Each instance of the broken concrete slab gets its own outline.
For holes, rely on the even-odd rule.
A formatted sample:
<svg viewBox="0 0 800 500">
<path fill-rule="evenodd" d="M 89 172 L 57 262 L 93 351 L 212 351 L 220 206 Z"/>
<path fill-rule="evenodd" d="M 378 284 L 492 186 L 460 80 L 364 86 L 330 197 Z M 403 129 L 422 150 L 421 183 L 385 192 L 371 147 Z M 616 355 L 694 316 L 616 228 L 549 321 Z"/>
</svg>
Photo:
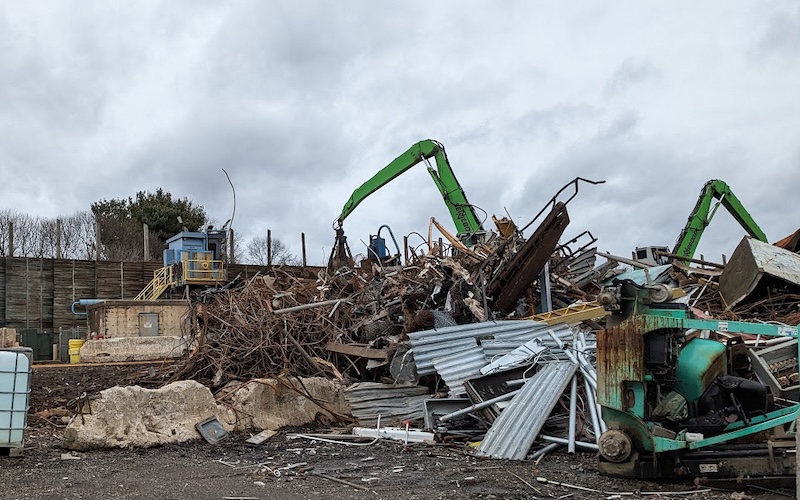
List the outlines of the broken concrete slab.
<svg viewBox="0 0 800 500">
<path fill-rule="evenodd" d="M 95 363 L 156 360 L 171 358 L 177 358 L 185 354 L 187 347 L 187 342 L 185 338 L 178 336 L 155 336 L 151 337 L 124 337 L 87 340 L 80 351 L 80 358 L 82 363 Z"/>
<path fill-rule="evenodd" d="M 64 446 L 72 450 L 83 450 L 101 448 L 150 447 L 158 445 L 199 439 L 200 435 L 195 428 L 195 424 L 213 416 L 220 417 L 222 412 L 209 389 L 195 381 L 188 380 L 169 384 L 159 389 L 146 389 L 138 386 L 124 387 L 113 387 L 100 392 L 98 397 L 86 401 L 80 414 L 74 417 L 68 425 L 64 434 Z"/>
<path fill-rule="evenodd" d="M 220 399 L 226 406 L 224 418 L 226 423 L 236 431 L 255 430 L 276 430 L 286 426 L 301 426 L 316 422 L 324 424 L 339 420 L 338 415 L 349 415 L 349 409 L 343 395 L 343 386 L 335 381 L 319 377 L 298 379 L 255 379 L 242 384 L 231 384 L 222 391 Z"/>
</svg>

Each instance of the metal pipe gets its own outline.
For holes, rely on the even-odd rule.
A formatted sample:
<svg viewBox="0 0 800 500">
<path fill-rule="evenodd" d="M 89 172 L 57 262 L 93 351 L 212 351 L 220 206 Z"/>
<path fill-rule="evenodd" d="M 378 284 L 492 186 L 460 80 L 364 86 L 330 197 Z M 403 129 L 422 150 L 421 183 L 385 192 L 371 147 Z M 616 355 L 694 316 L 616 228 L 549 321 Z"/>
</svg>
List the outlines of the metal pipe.
<svg viewBox="0 0 800 500">
<path fill-rule="evenodd" d="M 512 379 L 514 380 L 509 380 L 504 383 L 504 387 L 507 389 L 512 389 L 520 387 L 526 383 L 528 379 Z"/>
<path fill-rule="evenodd" d="M 490 406 L 498 402 L 504 401 L 512 398 L 522 390 L 520 389 L 513 391 L 480 403 L 474 404 L 471 406 L 443 416 L 439 418 L 440 422 L 445 422 L 454 418 L 466 415 L 473 412 Z"/>
<path fill-rule="evenodd" d="M 598 252 L 597 254 L 611 260 L 630 265 L 637 268 L 644 269 L 648 269 L 655 266 L 653 265 L 613 255 L 607 252 Z"/>
<path fill-rule="evenodd" d="M 590 416 L 595 436 L 595 441 L 599 444 L 599 439 L 602 432 L 599 422 L 599 419 L 597 411 L 597 407 L 595 403 L 594 395 L 591 389 L 588 384 L 584 384 L 584 390 L 586 397 L 587 401 L 587 405 L 589 408 Z"/>
<path fill-rule="evenodd" d="M 104 302 L 104 299 L 80 299 L 80 300 L 73 302 L 71 307 L 71 311 L 73 315 L 85 317 L 88 313 L 86 311 L 82 312 L 77 312 L 75 309 L 76 306 L 82 306 L 84 307 L 90 305 Z"/>
<path fill-rule="evenodd" d="M 576 444 L 575 440 L 576 430 L 576 410 L 577 388 L 577 376 L 573 376 L 571 383 L 570 396 L 568 439 L 568 453 L 573 454 L 575 453 L 575 448 Z"/>
<path fill-rule="evenodd" d="M 541 434 L 537 437 L 545 441 L 562 445 L 569 445 L 568 439 L 553 436 L 545 435 Z M 583 448 L 595 451 L 600 450 L 597 444 L 580 441 L 574 441 L 573 447 L 576 445 Z"/>
<path fill-rule="evenodd" d="M 273 311 L 273 314 L 281 314 L 299 311 L 312 308 L 321 307 L 338 304 L 343 299 L 334 299 L 332 300 L 324 301 L 285 308 L 283 309 L 278 309 Z"/>
<path fill-rule="evenodd" d="M 591 385 L 594 390 L 596 390 L 596 379 L 587 368 L 578 359 L 570 350 L 564 348 L 563 342 L 556 336 L 552 330 L 548 330 L 547 332 L 551 338 L 555 341 L 558 347 L 565 353 L 569 360 L 578 365 L 586 381 Z"/>
<path fill-rule="evenodd" d="M 550 443 L 541 449 L 532 454 L 531 459 L 536 459 L 556 449 L 562 445 L 559 443 Z"/>
<path fill-rule="evenodd" d="M 580 341 L 578 344 L 579 348 L 578 352 L 581 359 L 585 364 L 581 366 L 591 375 L 587 380 L 589 380 L 594 392 L 592 395 L 594 400 L 594 405 L 598 418 L 598 422 L 600 426 L 600 430 L 604 433 L 607 429 L 607 425 L 602 418 L 602 410 L 596 398 L 597 386 L 597 375 L 595 367 L 585 358 L 584 353 L 586 346 L 586 341 L 584 333 L 580 331 Z"/>
</svg>

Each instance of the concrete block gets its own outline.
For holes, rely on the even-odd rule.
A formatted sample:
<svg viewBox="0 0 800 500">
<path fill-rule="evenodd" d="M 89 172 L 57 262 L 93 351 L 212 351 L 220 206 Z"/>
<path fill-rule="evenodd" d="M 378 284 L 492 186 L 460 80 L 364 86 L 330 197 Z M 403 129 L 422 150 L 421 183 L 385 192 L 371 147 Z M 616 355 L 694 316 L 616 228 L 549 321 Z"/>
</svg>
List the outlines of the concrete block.
<svg viewBox="0 0 800 500">
<path fill-rule="evenodd" d="M 343 385 L 324 378 L 302 378 L 302 384 L 295 379 L 281 381 L 274 379 L 256 379 L 243 384 L 229 385 L 217 397 L 230 405 L 224 420 L 238 431 L 253 430 L 276 430 L 282 427 L 306 425 L 315 422 L 336 420 L 331 414 L 315 403 L 285 385 L 290 384 L 301 392 L 308 391 L 311 397 L 336 413 L 349 415 L 350 411 L 343 394 Z"/>
<path fill-rule="evenodd" d="M 96 363 L 130 361 L 146 361 L 180 357 L 186 353 L 187 343 L 183 337 L 175 336 L 155 336 L 153 337 L 124 337 L 87 340 L 80 351 L 81 363 Z"/>
<path fill-rule="evenodd" d="M 147 389 L 137 386 L 111 388 L 100 392 L 99 397 L 89 400 L 82 414 L 75 416 L 65 429 L 64 444 L 68 449 L 79 450 L 107 448 L 150 447 L 167 443 L 182 442 L 200 438 L 196 424 L 210 417 L 219 417 L 222 412 L 209 389 L 197 382 L 189 380 L 172 383 L 158 389 Z M 226 426 L 226 430 L 231 430 L 231 426 Z"/>
<path fill-rule="evenodd" d="M 0 348 L 13 347 L 18 347 L 18 344 L 16 340 L 17 336 L 16 329 L 12 328 L 7 328 L 3 327 L 5 328 L 0 328 Z"/>
</svg>

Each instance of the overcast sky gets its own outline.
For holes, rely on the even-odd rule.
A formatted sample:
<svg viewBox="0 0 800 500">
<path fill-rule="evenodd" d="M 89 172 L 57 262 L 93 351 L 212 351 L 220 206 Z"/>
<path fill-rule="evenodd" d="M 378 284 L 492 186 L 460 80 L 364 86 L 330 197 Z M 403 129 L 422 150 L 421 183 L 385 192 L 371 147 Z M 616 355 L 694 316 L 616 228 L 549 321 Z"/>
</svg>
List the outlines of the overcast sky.
<svg viewBox="0 0 800 500">
<path fill-rule="evenodd" d="M 237 191 L 234 227 L 240 242 L 270 230 L 300 254 L 300 232 L 306 233 L 309 264 L 323 264 L 333 243 L 332 223 L 353 190 L 413 144 L 426 138 L 440 140 L 471 203 L 499 216 L 509 213 L 521 226 L 529 221 L 561 186 L 578 176 L 607 182 L 599 186 L 584 185 L 568 208 L 571 219 L 564 240 L 589 229 L 602 249 L 628 256 L 635 245 L 673 245 L 707 179 L 725 179 L 773 242 L 800 228 L 800 3 L 795 0 L 675 2 L 611 1 L 231 1 L 27 2 L 1 0 L 0 13 L 0 207 L 50 218 L 88 209 L 92 201 L 133 196 L 137 191 L 162 189 L 201 205 L 218 226 L 231 217 L 234 199 L 222 168 L 228 171 Z M 354 254 L 364 253 L 363 240 L 387 223 L 399 238 L 414 231 L 425 235 L 431 215 L 453 228 L 445 207 L 423 164 L 417 166 L 366 200 L 343 224 Z M 713 261 L 730 254 L 745 232 L 720 210 L 697 251 Z"/>
</svg>

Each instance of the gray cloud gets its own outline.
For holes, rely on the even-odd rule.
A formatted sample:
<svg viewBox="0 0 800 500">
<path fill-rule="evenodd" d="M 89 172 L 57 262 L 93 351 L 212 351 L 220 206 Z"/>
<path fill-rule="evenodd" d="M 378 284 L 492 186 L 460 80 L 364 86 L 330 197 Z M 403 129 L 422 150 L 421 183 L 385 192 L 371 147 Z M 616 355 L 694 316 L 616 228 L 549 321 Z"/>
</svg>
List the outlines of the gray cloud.
<svg viewBox="0 0 800 500">
<path fill-rule="evenodd" d="M 237 189 L 236 230 L 242 241 L 271 229 L 299 254 L 300 232 L 305 232 L 312 263 L 321 263 L 333 240 L 331 224 L 354 189 L 414 143 L 427 137 L 442 141 L 470 201 L 490 213 L 509 213 L 525 224 L 562 185 L 576 176 L 608 180 L 603 186 L 584 186 L 570 206 L 571 235 L 590 228 L 606 249 L 625 254 L 636 244 L 672 244 L 706 179 L 726 179 L 772 238 L 791 231 L 800 161 L 797 145 L 799 68 L 779 62 L 796 54 L 800 11 L 793 2 L 775 0 L 762 12 L 720 1 L 697 8 L 687 22 L 684 5 L 621 7 L 612 2 L 547 5 L 518 1 L 497 5 L 476 1 L 378 3 L 372 2 L 161 2 L 153 0 L 129 5 L 76 2 L 9 4 L 0 16 L 0 167 L 3 205 L 36 215 L 50 216 L 88 209 L 90 202 L 162 188 L 203 206 L 218 225 L 231 217 L 233 196 L 221 169 L 229 171 Z M 413 231 L 425 233 L 431 215 L 450 226 L 449 214 L 422 164 L 417 166 L 364 202 L 344 224 L 354 249 L 384 222 L 400 237 Z M 718 216 L 703 242 L 709 254 L 728 251 L 740 231 Z"/>
<path fill-rule="evenodd" d="M 786 2 L 782 6 L 775 9 L 756 41 L 754 49 L 756 57 L 784 56 L 794 60 L 800 57 L 800 6 L 795 2 Z"/>
<path fill-rule="evenodd" d="M 659 72 L 648 58 L 644 57 L 627 57 L 614 72 L 605 87 L 605 93 L 609 98 L 625 92 L 634 87 L 640 85 L 649 80 L 657 79 L 659 76 Z"/>
</svg>

